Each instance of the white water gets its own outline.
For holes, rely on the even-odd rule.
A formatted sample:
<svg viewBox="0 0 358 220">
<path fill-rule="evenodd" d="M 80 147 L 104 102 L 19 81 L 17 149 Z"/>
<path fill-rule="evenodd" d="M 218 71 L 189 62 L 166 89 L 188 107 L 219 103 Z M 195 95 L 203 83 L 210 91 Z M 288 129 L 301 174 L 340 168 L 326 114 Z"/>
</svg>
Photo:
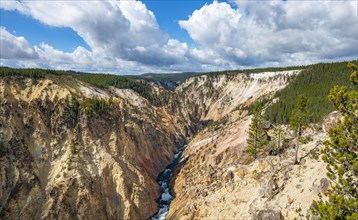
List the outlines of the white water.
<svg viewBox="0 0 358 220">
<path fill-rule="evenodd" d="M 174 154 L 174 157 L 172 163 L 168 165 L 164 171 L 158 176 L 158 182 L 161 186 L 162 190 L 162 194 L 159 201 L 159 209 L 157 213 L 152 217 L 151 216 L 151 220 L 165 220 L 167 215 L 169 211 L 171 201 L 175 198 L 170 194 L 169 184 L 172 174 L 172 172 L 175 167 L 178 163 L 180 159 L 181 155 L 184 150 L 186 146 L 184 144 L 184 146 L 180 148 L 178 152 Z"/>
</svg>

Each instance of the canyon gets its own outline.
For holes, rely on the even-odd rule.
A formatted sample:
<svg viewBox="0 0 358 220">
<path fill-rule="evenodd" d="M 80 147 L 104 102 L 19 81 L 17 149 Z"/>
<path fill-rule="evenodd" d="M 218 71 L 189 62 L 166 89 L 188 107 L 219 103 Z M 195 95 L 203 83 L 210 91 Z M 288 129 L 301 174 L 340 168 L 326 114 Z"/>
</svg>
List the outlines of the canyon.
<svg viewBox="0 0 358 220">
<path fill-rule="evenodd" d="M 57 75 L 49 74 L 39 79 L 20 76 L 0 77 L 0 219 L 148 219 L 158 212 L 158 202 L 163 187 L 157 183 L 157 177 L 173 159 L 174 155 L 183 145 L 187 145 L 177 166 L 173 167 L 169 193 L 173 196 L 167 219 L 251 219 L 268 219 L 298 218 L 306 215 L 313 200 L 328 190 L 330 183 L 326 177 L 325 164 L 309 155 L 322 147 L 322 141 L 328 138 L 326 132 L 319 128 L 311 128 L 304 134 L 314 134 L 311 141 L 302 146 L 299 165 L 293 165 L 294 149 L 290 146 L 280 155 L 267 155 L 256 160 L 245 153 L 247 133 L 251 118 L 249 112 L 243 108 L 263 98 L 273 99 L 275 93 L 288 85 L 294 76 L 301 74 L 301 69 L 294 70 L 239 74 L 206 74 L 190 77 L 172 92 L 151 84 L 153 95 L 168 94 L 163 100 L 164 105 L 154 105 L 135 91 L 113 87 L 99 88 L 68 75 Z M 110 103 L 109 111 L 102 113 L 89 113 L 79 106 L 86 99 L 100 98 Z M 287 127 L 282 126 L 288 139 L 292 135 Z"/>
</svg>

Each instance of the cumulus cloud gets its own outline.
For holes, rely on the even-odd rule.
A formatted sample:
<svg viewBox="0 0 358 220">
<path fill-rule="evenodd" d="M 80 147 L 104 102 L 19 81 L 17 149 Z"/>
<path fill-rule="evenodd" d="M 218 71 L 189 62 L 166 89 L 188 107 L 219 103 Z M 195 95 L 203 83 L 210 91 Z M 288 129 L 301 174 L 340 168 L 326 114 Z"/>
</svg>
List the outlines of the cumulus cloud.
<svg viewBox="0 0 358 220">
<path fill-rule="evenodd" d="M 110 72 L 120 74 L 137 74 L 143 72 L 148 72 L 153 69 L 151 66 L 141 65 L 134 61 L 129 61 L 113 57 L 109 57 L 104 54 L 96 54 L 84 48 L 79 46 L 72 53 L 67 53 L 57 49 L 45 43 L 32 47 L 28 43 L 24 37 L 17 37 L 10 33 L 4 28 L 0 26 L 1 45 L 0 62 L 0 66 L 10 66 L 24 68 L 51 68 L 68 70 L 69 69 L 81 71 L 96 72 Z"/>
<path fill-rule="evenodd" d="M 74 30 L 89 46 L 93 55 L 100 56 L 112 60 L 121 59 L 125 61 L 132 61 L 147 65 L 159 66 L 164 65 L 174 65 L 181 61 L 183 50 L 187 50 L 187 45 L 183 43 L 172 44 L 177 40 L 170 39 L 167 33 L 161 31 L 154 15 L 141 1 L 92 1 L 84 3 L 79 1 L 24 1 L 20 2 L 16 1 L 6 1 L 6 4 L 2 5 L 3 9 L 10 10 L 16 10 L 23 14 L 30 16 L 47 25 L 55 27 L 68 27 Z"/>
<path fill-rule="evenodd" d="M 257 1 L 230 1 L 235 7 L 227 3 L 214 1 L 193 12 L 187 20 L 179 21 L 179 26 L 188 32 L 189 36 L 195 41 L 197 46 L 190 47 L 187 43 L 170 38 L 168 34 L 160 29 L 154 14 L 141 1 L 90 1 L 85 4 L 80 1 L 3 1 L 0 7 L 5 10 L 14 10 L 31 17 L 51 27 L 68 27 L 77 33 L 89 46 L 90 51 L 80 46 L 68 54 L 44 42 L 39 45 L 29 45 L 25 38 L 16 36 L 1 28 L 1 64 L 6 64 L 24 67 L 40 67 L 102 72 L 129 73 L 183 71 L 204 71 L 269 66 L 296 65 L 325 61 L 358 59 L 358 32 L 357 1 Z"/>
<path fill-rule="evenodd" d="M 328 60 L 347 59 L 358 59 L 358 53 L 358 34 L 357 1 L 326 1 L 322 2 L 314 1 L 246 1 L 236 1 L 237 10 L 226 3 L 215 2 L 204 6 L 200 10 L 195 10 L 188 20 L 179 21 L 181 28 L 185 29 L 192 38 L 203 47 L 200 50 L 196 49 L 191 51 L 192 56 L 200 60 L 211 60 L 213 66 L 225 61 L 236 67 L 282 65 L 292 65 L 309 63 Z"/>
<path fill-rule="evenodd" d="M 8 32 L 4 27 L 0 27 L 0 52 L 1 50 L 0 57 L 2 59 L 34 59 L 38 58 L 38 55 L 32 46 L 30 46 L 26 39 L 23 36 L 17 37 Z"/>
</svg>

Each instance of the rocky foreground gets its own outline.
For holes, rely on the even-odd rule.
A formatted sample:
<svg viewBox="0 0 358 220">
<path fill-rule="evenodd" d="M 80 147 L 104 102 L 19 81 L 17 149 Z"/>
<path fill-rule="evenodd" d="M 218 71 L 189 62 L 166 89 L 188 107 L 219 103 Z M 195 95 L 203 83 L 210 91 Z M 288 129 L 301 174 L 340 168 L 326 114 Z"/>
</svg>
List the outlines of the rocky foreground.
<svg viewBox="0 0 358 220">
<path fill-rule="evenodd" d="M 293 147 L 286 148 L 281 154 L 273 156 L 264 155 L 254 161 L 245 153 L 247 133 L 250 117 L 239 118 L 234 112 L 229 118 L 226 126 L 217 130 L 210 128 L 199 133 L 188 145 L 182 157 L 182 165 L 177 169 L 178 173 L 172 183 L 175 198 L 171 205 L 168 219 L 292 219 L 309 216 L 309 209 L 314 199 L 318 199 L 318 193 L 325 194 L 330 187 L 330 182 L 326 177 L 326 164 L 312 156 L 322 148 L 322 140 L 327 139 L 327 135 L 324 131 L 314 130 L 307 130 L 306 135 L 313 135 L 313 140 L 302 146 L 299 152 L 300 164 L 294 165 L 294 159 L 295 151 Z"/>
</svg>

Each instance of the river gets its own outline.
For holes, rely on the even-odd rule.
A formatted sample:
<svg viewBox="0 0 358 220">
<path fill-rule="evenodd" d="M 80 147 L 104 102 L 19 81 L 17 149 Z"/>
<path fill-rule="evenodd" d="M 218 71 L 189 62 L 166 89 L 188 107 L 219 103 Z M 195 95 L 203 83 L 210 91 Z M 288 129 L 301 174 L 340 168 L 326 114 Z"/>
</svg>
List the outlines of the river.
<svg viewBox="0 0 358 220">
<path fill-rule="evenodd" d="M 183 145 L 174 156 L 172 163 L 167 166 L 158 176 L 157 180 L 159 184 L 160 184 L 162 189 L 162 193 L 158 203 L 159 205 L 159 209 L 157 213 L 152 217 L 151 216 L 151 220 L 165 220 L 167 215 L 169 211 L 171 201 L 175 198 L 170 194 L 170 192 L 169 185 L 173 170 L 180 160 L 180 158 L 186 146 L 187 145 Z"/>
</svg>

